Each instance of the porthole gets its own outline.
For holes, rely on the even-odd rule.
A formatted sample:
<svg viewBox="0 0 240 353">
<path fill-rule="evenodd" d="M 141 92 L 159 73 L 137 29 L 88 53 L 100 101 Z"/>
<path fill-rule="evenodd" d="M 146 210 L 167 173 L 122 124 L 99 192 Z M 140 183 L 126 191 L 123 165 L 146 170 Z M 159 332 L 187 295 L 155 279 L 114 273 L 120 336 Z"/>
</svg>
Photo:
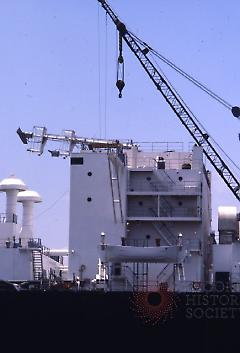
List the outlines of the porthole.
<svg viewBox="0 0 240 353">
<path fill-rule="evenodd" d="M 142 206 L 144 204 L 142 203 L 144 202 L 140 201 L 138 202 L 139 206 Z"/>
<path fill-rule="evenodd" d="M 92 200 L 91 196 L 90 198 L 89 196 L 87 199 L 88 202 L 91 202 Z"/>
<path fill-rule="evenodd" d="M 149 181 L 151 180 L 151 177 L 149 176 L 145 179 Z"/>
<path fill-rule="evenodd" d="M 92 176 L 92 172 L 88 172 L 88 176 Z"/>
<path fill-rule="evenodd" d="M 177 179 L 180 181 L 184 180 L 183 179 L 181 176 Z"/>
</svg>

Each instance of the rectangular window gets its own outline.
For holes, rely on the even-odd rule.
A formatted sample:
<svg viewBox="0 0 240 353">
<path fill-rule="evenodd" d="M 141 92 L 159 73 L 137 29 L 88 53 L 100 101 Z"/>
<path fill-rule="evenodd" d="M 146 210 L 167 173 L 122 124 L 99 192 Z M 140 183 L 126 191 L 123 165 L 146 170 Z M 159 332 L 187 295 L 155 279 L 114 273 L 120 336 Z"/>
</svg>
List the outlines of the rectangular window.
<svg viewBox="0 0 240 353">
<path fill-rule="evenodd" d="M 83 165 L 83 158 L 81 157 L 77 157 L 79 158 L 71 158 L 71 165 Z"/>
</svg>

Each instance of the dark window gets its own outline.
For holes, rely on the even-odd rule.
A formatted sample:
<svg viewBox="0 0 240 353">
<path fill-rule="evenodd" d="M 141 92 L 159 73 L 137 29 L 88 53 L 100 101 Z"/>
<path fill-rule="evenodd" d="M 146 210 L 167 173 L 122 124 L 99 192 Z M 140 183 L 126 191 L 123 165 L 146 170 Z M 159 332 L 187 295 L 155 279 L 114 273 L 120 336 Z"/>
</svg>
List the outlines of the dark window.
<svg viewBox="0 0 240 353">
<path fill-rule="evenodd" d="M 151 177 L 148 176 L 146 179 L 149 181 L 151 180 Z"/>
<path fill-rule="evenodd" d="M 88 172 L 88 176 L 92 176 L 92 172 Z"/>
<path fill-rule="evenodd" d="M 216 289 L 220 291 L 227 290 L 229 289 L 230 281 L 230 273 L 228 272 L 217 272 L 216 271 L 215 276 Z"/>
<path fill-rule="evenodd" d="M 146 239 L 150 239 L 151 236 L 150 235 L 146 235 Z"/>
<path fill-rule="evenodd" d="M 181 180 L 182 182 L 183 178 L 181 176 L 178 178 L 180 182 Z"/>
<path fill-rule="evenodd" d="M 182 206 L 182 201 L 179 201 L 178 204 L 180 206 Z"/>
<path fill-rule="evenodd" d="M 114 270 L 114 275 L 116 276 L 120 276 L 121 274 L 121 267 L 115 267 Z"/>
<path fill-rule="evenodd" d="M 89 196 L 87 199 L 88 202 L 91 202 L 92 200 L 91 196 L 90 198 Z"/>
<path fill-rule="evenodd" d="M 81 157 L 77 158 L 71 158 L 71 165 L 83 165 L 83 158 Z"/>
<path fill-rule="evenodd" d="M 139 206 L 142 206 L 144 204 L 142 203 L 144 202 L 140 201 L 138 202 Z"/>
</svg>

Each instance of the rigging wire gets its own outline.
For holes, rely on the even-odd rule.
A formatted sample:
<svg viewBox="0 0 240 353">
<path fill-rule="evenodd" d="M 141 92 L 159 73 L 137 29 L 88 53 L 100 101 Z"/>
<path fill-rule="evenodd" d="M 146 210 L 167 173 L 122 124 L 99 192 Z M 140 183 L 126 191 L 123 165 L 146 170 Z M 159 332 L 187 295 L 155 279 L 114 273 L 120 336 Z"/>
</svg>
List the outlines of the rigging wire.
<svg viewBox="0 0 240 353">
<path fill-rule="evenodd" d="M 235 107 L 215 93 L 207 87 L 192 76 L 187 73 L 172 62 L 161 54 L 152 48 L 146 43 L 136 36 L 133 32 L 129 31 L 129 32 L 139 44 L 143 46 L 148 49 L 151 54 L 152 59 L 153 59 L 152 55 L 158 58 L 186 78 L 206 93 L 211 97 L 227 108 L 231 110 L 235 108 Z M 176 94 L 180 100 L 182 102 L 198 123 L 207 133 L 207 131 L 201 122 L 197 118 L 190 109 L 176 90 L 171 84 L 160 68 L 156 60 L 153 60 L 165 79 L 170 85 L 172 89 Z M 212 140 L 230 162 L 240 171 L 240 168 L 223 149 L 214 139 L 215 138 L 211 137 Z M 116 28 L 116 36 L 118 32 Z M 238 113 L 239 115 L 239 110 Z"/>
<path fill-rule="evenodd" d="M 201 128 L 205 131 L 219 149 L 232 164 L 240 171 L 240 168 L 232 159 L 223 149 L 216 141 L 208 132 L 206 128 L 204 126 L 197 118 L 186 103 L 175 88 L 172 85 L 166 77 L 159 65 L 153 57 L 151 54 L 151 58 L 158 69 L 161 73 L 162 75 L 167 81 L 171 88 L 175 93 L 178 98 L 184 105 L 194 118 L 198 123 Z"/>
<path fill-rule="evenodd" d="M 35 217 L 33 218 L 36 219 L 37 219 L 44 214 L 54 207 L 68 192 L 69 194 L 69 189 L 65 190 L 63 194 L 59 195 L 61 196 L 55 200 L 54 203 L 52 203 L 49 207 L 44 210 L 39 214 Z"/>
<path fill-rule="evenodd" d="M 108 77 L 108 16 L 106 12 L 105 23 L 105 86 L 104 91 L 105 95 L 104 100 L 104 137 L 106 140 L 107 130 L 107 107 L 108 99 L 107 95 Z"/>
<path fill-rule="evenodd" d="M 98 22 L 97 26 L 98 34 L 98 105 L 99 123 L 99 129 L 100 139 L 102 136 L 102 109 L 101 92 L 101 62 L 100 58 L 101 58 L 100 52 L 101 54 L 101 40 L 100 21 L 100 10 L 98 6 Z"/>
<path fill-rule="evenodd" d="M 162 61 L 186 78 L 214 99 L 224 106 L 229 109 L 232 109 L 233 106 L 225 100 L 211 90 L 192 76 L 187 73 L 172 62 L 161 54 L 152 48 L 146 43 L 140 39 L 134 34 L 130 32 L 137 42 L 148 49 L 151 53 L 157 57 Z"/>
</svg>

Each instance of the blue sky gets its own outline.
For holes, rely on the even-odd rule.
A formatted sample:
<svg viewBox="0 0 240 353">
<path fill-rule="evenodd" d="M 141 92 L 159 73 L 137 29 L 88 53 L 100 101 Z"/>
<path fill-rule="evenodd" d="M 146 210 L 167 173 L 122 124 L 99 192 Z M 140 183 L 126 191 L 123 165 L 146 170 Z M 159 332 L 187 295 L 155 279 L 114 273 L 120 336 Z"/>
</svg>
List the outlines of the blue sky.
<svg viewBox="0 0 240 353">
<path fill-rule="evenodd" d="M 175 141 L 184 142 L 187 149 L 191 138 L 171 111 L 154 87 L 132 53 L 124 46 L 126 88 L 120 101 L 115 85 L 116 79 L 116 31 L 110 20 L 106 21 L 105 14 L 96 0 L 79 1 L 75 0 L 40 0 L 1 0 L 0 5 L 0 70 L 1 84 L 0 88 L 1 144 L 1 179 L 13 173 L 24 180 L 29 187 L 39 192 L 44 202 L 35 208 L 35 229 L 37 237 L 41 237 L 46 245 L 53 247 L 67 246 L 68 235 L 69 179 L 69 161 L 51 158 L 47 152 L 41 157 L 29 154 L 18 138 L 16 132 L 19 125 L 24 130 L 31 130 L 34 125 L 46 126 L 49 132 L 61 133 L 62 129 L 74 129 L 79 136 L 92 137 L 130 138 L 136 141 Z M 204 83 L 215 92 L 234 105 L 240 105 L 239 88 L 240 82 L 239 59 L 239 23 L 240 3 L 236 0 L 223 1 L 211 0 L 160 1 L 156 0 L 142 1 L 111 0 L 110 3 L 130 30 L 183 69 Z M 164 65 L 160 63 L 161 68 L 201 122 L 231 158 L 239 165 L 239 148 L 238 133 L 240 129 L 239 121 L 226 109 Z M 223 182 L 214 173 L 213 178 L 213 228 L 216 229 L 216 213 L 218 205 L 239 205 Z M 0 197 L 1 212 L 4 212 L 5 197 L 3 193 Z"/>
</svg>

